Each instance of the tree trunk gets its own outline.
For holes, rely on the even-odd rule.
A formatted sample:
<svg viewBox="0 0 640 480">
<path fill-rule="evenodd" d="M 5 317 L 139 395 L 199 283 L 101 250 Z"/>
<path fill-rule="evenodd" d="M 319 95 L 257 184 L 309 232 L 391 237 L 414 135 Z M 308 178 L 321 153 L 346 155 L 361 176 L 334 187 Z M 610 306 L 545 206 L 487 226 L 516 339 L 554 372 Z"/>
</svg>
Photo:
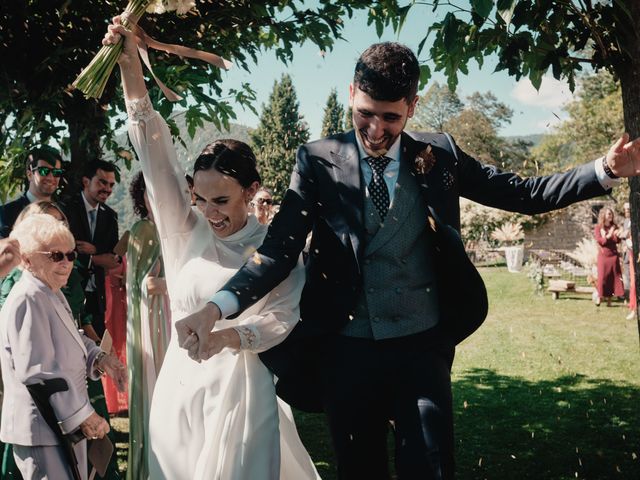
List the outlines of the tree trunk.
<svg viewBox="0 0 640 480">
<path fill-rule="evenodd" d="M 70 174 L 68 178 L 70 184 L 65 189 L 65 194 L 73 193 L 79 190 L 82 184 L 81 180 L 86 163 L 102 157 L 102 151 L 100 141 L 108 126 L 108 122 L 105 110 L 95 100 L 87 100 L 82 97 L 81 93 L 76 91 L 64 104 L 64 113 L 69 132 L 69 144 L 71 160 Z"/>
<path fill-rule="evenodd" d="M 640 2 L 631 1 L 626 3 L 631 15 L 635 21 L 630 27 L 630 33 L 625 44 L 629 49 L 627 61 L 616 68 L 621 84 L 625 129 L 632 139 L 640 137 L 640 32 L 637 27 L 640 23 Z M 637 260 L 640 249 L 640 177 L 634 177 L 629 180 L 630 184 L 631 226 L 634 259 L 632 259 L 635 269 L 636 299 L 640 303 L 640 273 Z M 639 332 L 640 334 L 640 320 L 636 314 Z"/>
</svg>

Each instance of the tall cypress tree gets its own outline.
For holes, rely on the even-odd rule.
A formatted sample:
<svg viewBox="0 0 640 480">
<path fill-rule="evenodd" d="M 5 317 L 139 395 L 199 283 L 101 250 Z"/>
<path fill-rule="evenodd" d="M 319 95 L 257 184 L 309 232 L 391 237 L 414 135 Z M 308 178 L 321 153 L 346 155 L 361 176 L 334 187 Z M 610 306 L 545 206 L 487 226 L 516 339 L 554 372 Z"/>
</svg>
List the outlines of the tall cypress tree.
<svg viewBox="0 0 640 480">
<path fill-rule="evenodd" d="M 336 88 L 333 88 L 330 93 L 324 110 L 324 115 L 323 119 L 321 136 L 326 137 L 344 131 L 343 124 L 344 108 L 338 101 Z"/>
<path fill-rule="evenodd" d="M 352 114 L 353 116 L 353 110 L 351 106 L 349 106 L 346 111 L 344 124 L 345 126 L 345 130 L 350 130 L 354 128 L 353 123 L 353 119 Z"/>
<path fill-rule="evenodd" d="M 297 148 L 308 141 L 309 137 L 308 127 L 299 112 L 299 103 L 290 75 L 284 74 L 279 82 L 275 82 L 267 104 L 263 106 L 258 128 L 251 133 L 251 138 L 255 152 L 258 157 L 258 166 L 264 185 L 273 190 L 276 201 L 280 201 L 288 186 L 290 177 L 295 161 L 295 157 Z"/>
</svg>

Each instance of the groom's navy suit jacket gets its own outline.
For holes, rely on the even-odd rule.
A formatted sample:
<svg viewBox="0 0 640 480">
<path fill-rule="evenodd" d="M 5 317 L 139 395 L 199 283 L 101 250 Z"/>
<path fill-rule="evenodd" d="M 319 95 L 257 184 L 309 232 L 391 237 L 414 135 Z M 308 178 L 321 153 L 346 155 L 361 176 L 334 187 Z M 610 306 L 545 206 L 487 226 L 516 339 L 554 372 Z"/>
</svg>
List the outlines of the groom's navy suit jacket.
<svg viewBox="0 0 640 480">
<path fill-rule="evenodd" d="M 289 189 L 258 253 L 222 288 L 236 293 L 241 311 L 266 294 L 284 279 L 295 264 L 310 231 L 312 236 L 306 268 L 307 278 L 301 301 L 301 321 L 283 343 L 261 355 L 262 361 L 279 377 L 278 394 L 298 408 L 316 410 L 320 407 L 317 381 L 313 374 L 315 349 L 324 336 L 337 333 L 353 314 L 362 278 L 361 269 L 364 247 L 364 187 L 354 130 L 304 145 L 299 150 Z M 597 179 L 593 162 L 560 174 L 525 179 L 479 163 L 452 144 L 444 134 L 402 133 L 402 161 L 410 165 L 430 213 L 424 222 L 433 230 L 436 241 L 433 253 L 440 295 L 440 327 L 452 344 L 456 344 L 474 331 L 484 320 L 487 310 L 486 292 L 481 278 L 467 257 L 459 235 L 460 225 L 459 197 L 463 196 L 479 203 L 511 211 L 533 214 L 564 207 L 574 202 L 607 193 Z M 435 162 L 425 168 L 418 168 L 415 157 L 430 144 Z"/>
</svg>

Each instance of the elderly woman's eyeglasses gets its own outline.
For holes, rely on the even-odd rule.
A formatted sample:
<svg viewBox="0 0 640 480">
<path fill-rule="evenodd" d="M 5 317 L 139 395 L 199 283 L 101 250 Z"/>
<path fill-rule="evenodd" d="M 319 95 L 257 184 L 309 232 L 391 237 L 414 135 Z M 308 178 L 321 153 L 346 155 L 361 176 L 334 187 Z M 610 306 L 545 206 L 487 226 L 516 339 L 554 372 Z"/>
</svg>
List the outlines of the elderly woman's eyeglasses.
<svg viewBox="0 0 640 480">
<path fill-rule="evenodd" d="M 74 262 L 77 257 L 77 251 L 71 251 L 64 253 L 60 251 L 37 251 L 36 253 L 44 254 L 53 262 L 61 262 L 65 258 L 70 262 Z"/>
<path fill-rule="evenodd" d="M 259 198 L 254 200 L 254 202 L 258 205 L 271 205 L 273 204 L 273 200 L 269 198 Z"/>
<path fill-rule="evenodd" d="M 64 173 L 64 169 L 60 168 L 53 168 L 42 166 L 38 166 L 40 167 L 32 167 L 31 170 L 32 172 L 37 171 L 39 175 L 45 177 L 50 173 L 55 177 L 61 177 Z"/>
</svg>

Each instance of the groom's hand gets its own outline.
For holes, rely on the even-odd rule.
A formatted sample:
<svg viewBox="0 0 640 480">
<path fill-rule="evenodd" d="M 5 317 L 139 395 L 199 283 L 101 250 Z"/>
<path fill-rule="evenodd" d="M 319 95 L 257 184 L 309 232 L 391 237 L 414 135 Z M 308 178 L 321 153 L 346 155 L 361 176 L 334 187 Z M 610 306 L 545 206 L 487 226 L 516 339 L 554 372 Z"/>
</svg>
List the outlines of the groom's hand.
<svg viewBox="0 0 640 480">
<path fill-rule="evenodd" d="M 606 161 L 613 173 L 619 177 L 628 177 L 640 175 L 640 138 L 630 141 L 629 136 L 626 132 L 609 150 L 606 157 Z"/>
<path fill-rule="evenodd" d="M 208 338 L 210 332 L 212 331 L 216 321 L 220 319 L 221 315 L 220 310 L 216 304 L 209 302 L 200 310 L 176 322 L 176 329 L 178 336 L 178 342 L 180 346 L 188 351 L 190 357 L 199 362 L 200 360 L 200 350 L 202 347 L 200 340 L 204 340 Z"/>
</svg>

